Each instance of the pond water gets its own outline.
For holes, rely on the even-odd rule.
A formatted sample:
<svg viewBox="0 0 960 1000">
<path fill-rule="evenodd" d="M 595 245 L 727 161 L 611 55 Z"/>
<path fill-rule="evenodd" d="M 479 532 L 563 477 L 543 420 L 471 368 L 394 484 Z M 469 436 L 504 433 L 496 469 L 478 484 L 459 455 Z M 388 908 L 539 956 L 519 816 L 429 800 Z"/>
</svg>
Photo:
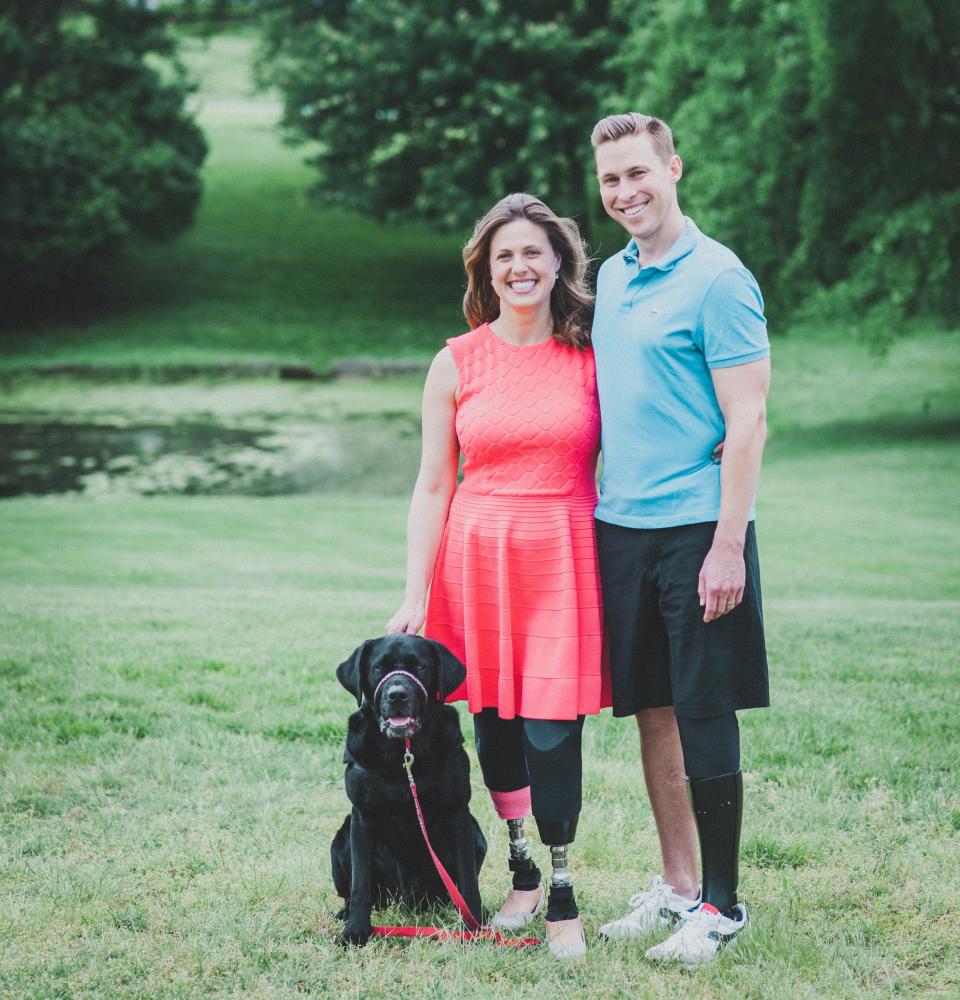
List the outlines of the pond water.
<svg viewBox="0 0 960 1000">
<path fill-rule="evenodd" d="M 0 497 L 72 493 L 100 496 L 118 495 L 221 494 L 270 495 L 301 493 L 361 493 L 367 495 L 406 494 L 413 486 L 419 459 L 419 420 L 406 414 L 362 416 L 327 421 L 275 418 L 255 422 L 192 418 L 167 421 L 90 418 L 65 421 L 61 414 L 0 414 Z"/>
</svg>

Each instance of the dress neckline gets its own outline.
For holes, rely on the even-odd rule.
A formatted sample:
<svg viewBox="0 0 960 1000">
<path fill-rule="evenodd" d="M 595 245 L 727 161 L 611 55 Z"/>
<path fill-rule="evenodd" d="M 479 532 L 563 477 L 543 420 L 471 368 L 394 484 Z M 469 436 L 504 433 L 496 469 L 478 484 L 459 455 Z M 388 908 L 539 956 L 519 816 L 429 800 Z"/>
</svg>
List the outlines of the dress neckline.
<svg viewBox="0 0 960 1000">
<path fill-rule="evenodd" d="M 518 344 L 508 341 L 496 334 L 489 322 L 485 322 L 483 326 L 489 336 L 499 343 L 512 350 L 528 351 L 532 351 L 545 345 L 554 342 L 555 338 L 551 335 L 543 340 L 529 344 Z"/>
</svg>

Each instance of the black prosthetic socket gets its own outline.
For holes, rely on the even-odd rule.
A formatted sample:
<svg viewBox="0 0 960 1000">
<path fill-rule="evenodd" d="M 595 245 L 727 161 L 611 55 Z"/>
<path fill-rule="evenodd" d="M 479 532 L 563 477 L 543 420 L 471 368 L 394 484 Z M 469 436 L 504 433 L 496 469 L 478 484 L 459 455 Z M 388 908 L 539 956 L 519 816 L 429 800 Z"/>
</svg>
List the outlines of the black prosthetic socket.
<svg viewBox="0 0 960 1000">
<path fill-rule="evenodd" d="M 574 895 L 573 885 L 551 885 L 549 892 L 546 921 L 556 921 L 574 919 L 580 915 Z"/>
<path fill-rule="evenodd" d="M 584 717 L 580 716 L 575 720 L 538 720 L 524 719 L 522 727 L 524 750 L 530 777 L 532 811 L 536 819 L 542 841 L 547 844 L 571 843 L 582 804 L 582 773 L 581 740 Z"/>
<path fill-rule="evenodd" d="M 526 891 L 537 889 L 542 881 L 542 873 L 532 858 L 522 859 L 510 858 L 508 862 L 510 870 L 513 872 L 512 887 L 517 890 Z"/>
<path fill-rule="evenodd" d="M 722 911 L 728 911 L 737 904 L 738 862 L 743 803 L 743 789 L 742 772 L 738 771 L 706 779 L 690 778 L 688 786 L 700 842 L 702 869 L 702 900 Z"/>
<path fill-rule="evenodd" d="M 541 841 L 548 846 L 573 843 L 580 818 L 577 815 L 570 819 L 552 820 L 541 819 L 539 815 L 535 817 Z"/>
</svg>

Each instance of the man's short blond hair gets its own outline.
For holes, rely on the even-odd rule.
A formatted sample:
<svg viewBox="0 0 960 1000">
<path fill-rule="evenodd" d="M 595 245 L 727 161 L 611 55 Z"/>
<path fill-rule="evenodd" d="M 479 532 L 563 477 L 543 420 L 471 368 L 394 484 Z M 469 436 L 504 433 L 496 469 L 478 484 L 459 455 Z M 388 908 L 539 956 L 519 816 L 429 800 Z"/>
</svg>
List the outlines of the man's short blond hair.
<svg viewBox="0 0 960 1000">
<path fill-rule="evenodd" d="M 596 150 L 601 144 L 630 136 L 648 134 L 657 152 L 665 162 L 675 155 L 675 151 L 672 132 L 669 126 L 659 118 L 635 112 L 629 112 L 621 114 L 611 115 L 603 118 L 595 125 L 591 137 L 592 146 Z"/>
</svg>

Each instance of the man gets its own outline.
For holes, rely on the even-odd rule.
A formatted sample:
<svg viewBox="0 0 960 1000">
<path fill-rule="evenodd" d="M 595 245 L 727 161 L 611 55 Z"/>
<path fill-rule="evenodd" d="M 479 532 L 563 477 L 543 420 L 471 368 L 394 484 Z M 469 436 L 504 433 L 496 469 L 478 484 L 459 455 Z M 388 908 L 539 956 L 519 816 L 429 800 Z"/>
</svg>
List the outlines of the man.
<svg viewBox="0 0 960 1000">
<path fill-rule="evenodd" d="M 603 474 L 596 517 L 616 716 L 636 715 L 645 778 L 661 846 L 663 874 L 630 900 L 631 913 L 600 928 L 602 938 L 634 937 L 672 928 L 670 936 L 646 952 L 648 958 L 693 967 L 710 960 L 746 926 L 747 911 L 736 895 L 742 797 L 737 710 L 769 705 L 753 506 L 765 437 L 765 402 L 770 378 L 769 349 L 761 295 L 754 279 L 732 252 L 703 234 L 680 210 L 676 191 L 683 172 L 668 125 L 656 118 L 631 113 L 603 118 L 591 135 L 603 207 L 631 236 L 626 248 L 606 261 L 599 271 L 593 335 L 602 419 Z M 696 876 L 699 837 L 702 887 Z M 724 440 L 721 464 L 712 449 Z"/>
</svg>

